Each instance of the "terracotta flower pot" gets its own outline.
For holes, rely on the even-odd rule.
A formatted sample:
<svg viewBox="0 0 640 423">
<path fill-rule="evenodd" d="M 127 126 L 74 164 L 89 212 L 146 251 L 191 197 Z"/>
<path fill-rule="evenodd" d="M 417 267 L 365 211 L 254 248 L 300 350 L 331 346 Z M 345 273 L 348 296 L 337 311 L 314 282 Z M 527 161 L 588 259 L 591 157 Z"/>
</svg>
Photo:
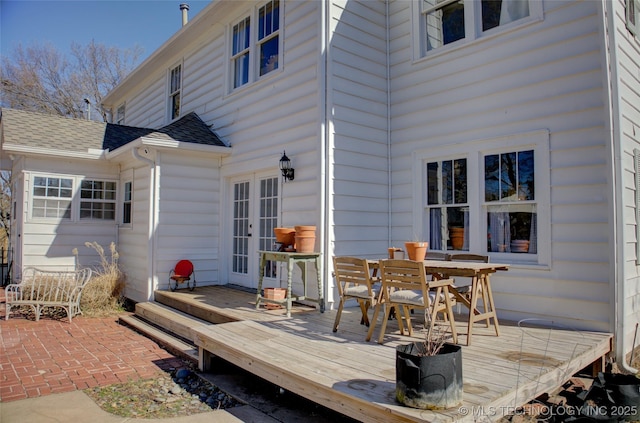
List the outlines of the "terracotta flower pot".
<svg viewBox="0 0 640 423">
<path fill-rule="evenodd" d="M 296 251 L 304 253 L 314 252 L 315 246 L 316 230 L 316 226 L 295 226 L 295 231 Z"/>
<path fill-rule="evenodd" d="M 464 243 L 464 227 L 451 227 L 449 231 L 450 231 L 451 246 L 455 250 L 462 250 Z"/>
<path fill-rule="evenodd" d="M 409 260 L 419 261 L 423 261 L 425 259 L 426 253 L 428 246 L 428 242 L 405 242 L 405 246 Z"/>
<path fill-rule="evenodd" d="M 283 300 L 285 299 L 287 290 L 284 288 L 264 288 L 264 296 L 266 299 L 275 300 Z"/>
<path fill-rule="evenodd" d="M 274 228 L 274 234 L 276 238 L 276 242 L 280 243 L 282 245 L 283 249 L 289 247 L 293 247 L 295 242 L 295 235 L 296 233 L 295 228 L 281 227 L 277 228 Z"/>
</svg>

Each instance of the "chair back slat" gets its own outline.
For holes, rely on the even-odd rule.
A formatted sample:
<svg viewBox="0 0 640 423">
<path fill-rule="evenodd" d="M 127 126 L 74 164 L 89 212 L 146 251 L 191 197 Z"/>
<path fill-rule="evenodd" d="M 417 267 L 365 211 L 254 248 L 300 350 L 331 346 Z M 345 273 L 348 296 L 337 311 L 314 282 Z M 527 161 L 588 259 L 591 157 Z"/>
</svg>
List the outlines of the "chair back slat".
<svg viewBox="0 0 640 423">
<path fill-rule="evenodd" d="M 425 258 L 427 260 L 433 260 L 450 261 L 451 259 L 451 255 L 447 253 L 440 252 L 434 251 L 427 251 Z"/>
<path fill-rule="evenodd" d="M 459 254 L 454 254 L 450 256 L 450 260 L 453 261 L 481 262 L 488 263 L 490 259 L 489 255 L 485 255 L 466 253 L 461 253 Z"/>
</svg>

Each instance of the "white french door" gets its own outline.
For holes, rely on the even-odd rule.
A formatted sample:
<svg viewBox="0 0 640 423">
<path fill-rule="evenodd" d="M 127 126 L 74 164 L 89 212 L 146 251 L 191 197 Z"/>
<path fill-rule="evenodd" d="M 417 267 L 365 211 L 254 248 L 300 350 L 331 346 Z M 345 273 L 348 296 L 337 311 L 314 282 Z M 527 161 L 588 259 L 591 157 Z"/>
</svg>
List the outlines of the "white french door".
<svg viewBox="0 0 640 423">
<path fill-rule="evenodd" d="M 230 256 L 229 273 L 229 282 L 251 288 L 257 288 L 258 278 L 258 250 L 273 250 L 275 246 L 275 237 L 272 229 L 277 226 L 279 211 L 279 178 L 275 176 L 252 176 L 237 178 L 231 181 L 230 199 L 229 203 L 231 208 L 229 215 L 231 218 L 229 235 L 232 247 Z M 277 266 L 267 266 L 265 278 L 276 278 Z M 269 286 L 268 279 L 265 279 L 265 286 Z"/>
</svg>

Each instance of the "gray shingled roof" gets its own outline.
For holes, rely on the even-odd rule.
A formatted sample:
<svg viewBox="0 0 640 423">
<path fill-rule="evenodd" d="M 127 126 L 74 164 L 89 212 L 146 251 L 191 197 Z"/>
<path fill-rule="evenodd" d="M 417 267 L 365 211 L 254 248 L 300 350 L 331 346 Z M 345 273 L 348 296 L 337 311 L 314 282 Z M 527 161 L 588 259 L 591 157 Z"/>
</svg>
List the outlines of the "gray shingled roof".
<svg viewBox="0 0 640 423">
<path fill-rule="evenodd" d="M 90 149 L 114 150 L 139 138 L 144 137 L 215 146 L 226 146 L 193 111 L 171 124 L 159 129 L 140 128 L 78 119 L 74 119 L 7 108 L 2 108 L 0 119 L 3 129 L 3 142 L 27 147 L 40 148 L 49 148 L 67 151 L 74 151 L 85 152 Z"/>
</svg>

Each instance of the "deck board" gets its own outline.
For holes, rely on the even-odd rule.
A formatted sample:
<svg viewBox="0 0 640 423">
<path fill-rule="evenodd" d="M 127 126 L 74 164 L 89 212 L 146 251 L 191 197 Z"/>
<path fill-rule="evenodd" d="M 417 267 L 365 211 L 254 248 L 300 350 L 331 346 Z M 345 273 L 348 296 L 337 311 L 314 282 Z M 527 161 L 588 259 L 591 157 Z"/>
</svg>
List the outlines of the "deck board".
<svg viewBox="0 0 640 423">
<path fill-rule="evenodd" d="M 291 318 L 286 318 L 284 310 L 255 309 L 255 294 L 220 286 L 196 288 L 193 292 L 162 293 L 189 303 L 189 308 L 203 303 L 214 313 L 221 311 L 230 322 L 197 328 L 194 341 L 201 349 L 201 360 L 209 352 L 290 391 L 358 420 L 456 422 L 496 420 L 543 393 L 553 391 L 577 372 L 609 353 L 612 334 L 565 329 L 523 328 L 511 322 L 501 321 L 501 335 L 497 338 L 493 329 L 480 324 L 475 325 L 472 346 L 463 346 L 464 409 L 459 407 L 442 411 L 418 410 L 403 406 L 395 401 L 395 346 L 420 339 L 421 333 L 416 329 L 413 338 L 400 335 L 396 320 L 390 321 L 383 344 L 364 341 L 368 329 L 360 323 L 360 310 L 356 307 L 344 309 L 338 332 L 332 333 L 335 311 L 320 312 L 309 306 L 294 304 Z M 466 341 L 466 326 L 458 315 L 457 326 L 461 344 Z M 414 327 L 420 325 L 416 317 Z"/>
</svg>

